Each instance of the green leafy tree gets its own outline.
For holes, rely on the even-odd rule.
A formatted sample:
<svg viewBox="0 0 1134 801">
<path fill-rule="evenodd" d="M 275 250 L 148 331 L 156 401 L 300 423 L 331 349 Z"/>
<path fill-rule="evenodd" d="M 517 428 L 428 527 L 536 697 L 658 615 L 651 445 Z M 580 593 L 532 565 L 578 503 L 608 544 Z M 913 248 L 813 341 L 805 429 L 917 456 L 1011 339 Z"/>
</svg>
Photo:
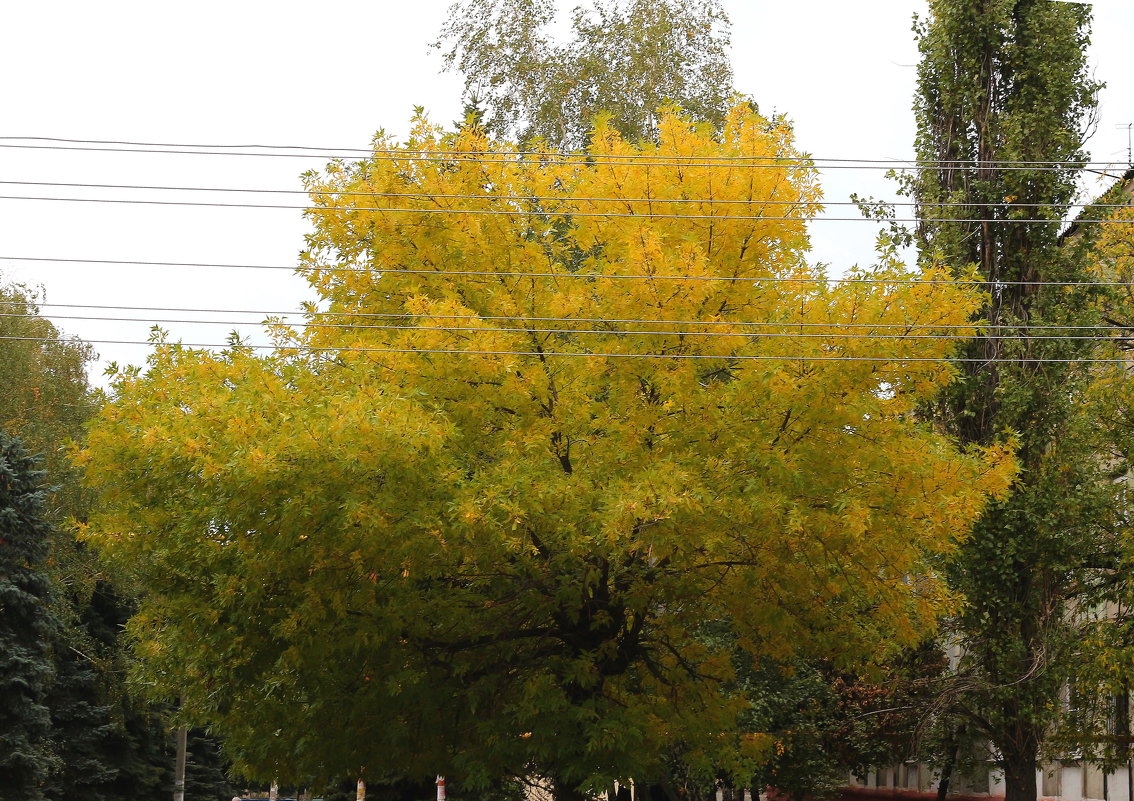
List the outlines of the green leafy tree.
<svg viewBox="0 0 1134 801">
<path fill-rule="evenodd" d="M 962 645 L 961 680 L 949 726 L 990 742 L 1006 780 L 1008 801 L 1032 801 L 1036 796 L 1036 768 L 1046 736 L 1058 722 L 1060 690 L 1071 675 L 1080 629 L 1075 613 L 1091 606 L 1117 562 L 1122 504 L 1112 474 L 1125 468 L 1110 461 L 1104 430 L 1087 400 L 1098 371 L 1080 360 L 1106 351 L 1088 337 L 1068 337 L 1066 326 L 1102 326 L 1099 301 L 1103 293 L 1080 249 L 1060 242 L 1061 222 L 1073 198 L 1097 87 L 1087 75 L 1089 6 L 1033 0 L 936 0 L 919 32 L 918 155 L 923 165 L 910 183 L 925 221 L 918 231 L 923 258 L 952 264 L 958 275 L 976 266 L 989 298 L 974 320 L 986 327 L 962 352 L 972 360 L 932 409 L 939 423 L 966 443 L 991 443 L 1008 430 L 1018 434 L 1021 473 L 1009 497 L 990 506 L 948 568 L 949 581 L 967 599 L 952 636 Z"/>
<path fill-rule="evenodd" d="M 39 305 L 41 298 L 29 287 L 16 284 L 0 284 L 0 355 L 0 425 L 23 441 L 30 452 L 43 454 L 45 470 L 54 489 L 46 500 L 46 513 L 55 524 L 63 524 L 69 516 L 83 517 L 87 503 L 77 477 L 65 453 L 67 442 L 82 439 L 85 424 L 98 406 L 99 397 L 89 386 L 86 370 L 94 355 L 90 346 L 78 339 L 68 338 L 49 320 L 42 316 Z"/>
<path fill-rule="evenodd" d="M 875 766 L 899 764 L 914 756 L 911 736 L 924 720 L 926 709 L 939 702 L 939 690 L 947 665 L 934 641 L 927 641 L 880 664 L 865 665 L 865 670 L 854 672 L 830 659 L 796 658 L 787 661 L 736 651 L 736 690 L 747 702 L 742 724 L 748 731 L 768 733 L 774 740 L 770 758 L 750 780 L 748 787 L 770 787 L 794 799 L 831 797 L 845 786 L 848 773 L 864 774 Z M 717 623 L 714 636 L 728 636 L 728 627 Z"/>
<path fill-rule="evenodd" d="M 1129 367 L 1134 344 L 1134 167 L 1081 214 L 1082 219 L 1108 219 L 1114 222 L 1103 225 L 1078 222 L 1069 230 L 1065 239 L 1087 247 L 1099 280 L 1115 283 L 1102 301 L 1102 317 L 1113 332 L 1102 351 L 1120 363 L 1100 368 L 1089 400 L 1095 405 L 1095 416 L 1112 449 L 1104 458 L 1115 480 L 1123 483 L 1123 498 L 1129 500 L 1131 475 L 1126 471 L 1134 458 L 1134 393 L 1130 389 Z M 1091 612 L 1073 687 L 1075 714 L 1060 734 L 1073 744 L 1086 740 L 1093 757 L 1110 765 L 1129 764 L 1131 724 L 1130 705 L 1131 676 L 1134 662 L 1134 583 L 1127 580 L 1134 562 L 1129 531 L 1103 594 L 1105 602 Z M 1128 527 L 1134 516 L 1125 515 Z"/>
<path fill-rule="evenodd" d="M 51 719 L 45 696 L 54 672 L 51 648 L 57 637 L 58 622 L 51 612 L 51 587 L 44 570 L 49 547 L 50 527 L 45 518 L 43 474 L 23 446 L 0 429 L 0 799 L 7 801 L 40 801 L 43 797 L 43 787 L 57 763 L 51 744 Z"/>
<path fill-rule="evenodd" d="M 517 138 L 520 142 L 570 150 L 584 147 L 597 114 L 610 114 L 612 126 L 629 140 L 652 139 L 658 134 L 658 108 L 677 103 L 698 119 L 722 126 L 734 94 L 729 57 L 729 20 L 718 0 L 595 0 L 588 6 L 576 7 L 571 16 L 571 38 L 559 42 L 549 31 L 555 19 L 555 3 L 550 0 L 467 0 L 453 4 L 437 45 L 445 49 L 445 64 L 465 76 L 465 95 L 494 135 Z"/>
</svg>

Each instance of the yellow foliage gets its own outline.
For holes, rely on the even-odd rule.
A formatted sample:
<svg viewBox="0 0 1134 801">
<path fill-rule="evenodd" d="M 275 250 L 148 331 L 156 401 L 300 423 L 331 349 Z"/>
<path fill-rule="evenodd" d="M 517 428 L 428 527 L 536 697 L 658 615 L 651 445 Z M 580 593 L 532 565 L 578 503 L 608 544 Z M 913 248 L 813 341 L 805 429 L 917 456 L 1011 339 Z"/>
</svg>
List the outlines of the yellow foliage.
<svg viewBox="0 0 1134 801">
<path fill-rule="evenodd" d="M 144 376 L 122 378 L 80 457 L 106 501 L 88 536 L 111 558 L 135 564 L 153 590 L 133 628 L 140 641 L 172 644 L 147 653 L 152 678 L 267 764 L 253 728 L 291 730 L 296 714 L 332 719 L 355 732 L 365 755 L 279 738 L 303 764 L 446 764 L 443 745 L 384 731 L 379 723 L 399 714 L 422 725 L 457 725 L 487 763 L 546 764 L 567 731 L 610 778 L 655 758 L 670 728 L 725 727 L 738 708 L 719 696 L 730 660 L 694 635 L 704 621 L 731 617 L 744 647 L 777 656 L 808 650 L 856 660 L 923 637 L 949 600 L 931 565 L 956 545 L 989 496 L 1006 491 L 1013 467 L 1007 448 L 967 453 L 917 420 L 916 409 L 952 378 L 953 341 L 935 336 L 967 321 L 981 300 L 974 291 L 949 284 L 833 282 L 805 260 L 808 221 L 821 198 L 815 175 L 791 146 L 790 131 L 738 106 L 718 137 L 671 110 L 662 117 L 658 142 L 634 145 L 600 122 L 586 155 L 526 156 L 470 127 L 449 135 L 420 120 L 407 146 L 381 141 L 375 158 L 308 176 L 314 228 L 301 268 L 339 328 L 315 313 L 301 335 L 276 329 L 280 350 L 264 358 L 239 348 L 217 355 L 161 344 Z M 269 702 L 270 688 L 295 685 L 308 711 Z M 857 279 L 917 278 L 886 259 Z M 611 718 L 639 733 L 633 745 L 611 734 Z M 744 754 L 768 754 L 774 744 L 760 737 L 744 743 Z M 214 648 L 188 657 L 186 644 L 205 637 Z M 200 609 L 219 615 L 202 631 Z M 256 649 L 287 649 L 279 662 Z"/>
</svg>

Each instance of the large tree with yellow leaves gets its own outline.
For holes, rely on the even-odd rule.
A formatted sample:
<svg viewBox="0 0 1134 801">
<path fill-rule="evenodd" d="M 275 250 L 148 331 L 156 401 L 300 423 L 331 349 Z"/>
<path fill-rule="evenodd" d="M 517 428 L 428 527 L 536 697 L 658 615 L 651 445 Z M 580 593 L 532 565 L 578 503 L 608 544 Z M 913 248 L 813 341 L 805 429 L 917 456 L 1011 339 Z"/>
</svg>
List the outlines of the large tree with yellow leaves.
<svg viewBox="0 0 1134 801">
<path fill-rule="evenodd" d="M 278 326 L 278 348 L 265 356 L 238 345 L 218 354 L 160 344 L 144 373 L 121 375 L 81 458 L 105 503 L 89 534 L 110 560 L 133 566 L 148 591 L 132 626 L 147 682 L 220 731 L 248 770 L 284 778 L 367 769 L 367 776 L 448 773 L 469 786 L 499 775 L 545 775 L 561 798 L 576 798 L 617 778 L 656 776 L 663 756 L 679 747 L 687 761 L 742 773 L 767 752 L 764 738 L 738 735 L 729 657 L 697 634 L 706 620 L 731 619 L 744 648 L 779 655 L 823 652 L 847 662 L 921 637 L 948 599 L 930 564 L 959 541 L 990 495 L 1005 490 L 1012 464 L 999 447 L 964 453 L 912 414 L 953 375 L 946 329 L 969 319 L 980 297 L 947 284 L 919 282 L 888 259 L 857 282 L 832 283 L 805 263 L 806 223 L 819 198 L 813 172 L 792 147 L 788 130 L 738 106 L 719 135 L 671 111 L 662 116 L 656 144 L 630 145 L 601 120 L 585 155 L 525 156 L 470 127 L 448 135 L 421 121 L 406 145 L 383 144 L 371 158 L 309 175 L 315 229 L 301 267 L 320 296 L 300 334 Z"/>
</svg>

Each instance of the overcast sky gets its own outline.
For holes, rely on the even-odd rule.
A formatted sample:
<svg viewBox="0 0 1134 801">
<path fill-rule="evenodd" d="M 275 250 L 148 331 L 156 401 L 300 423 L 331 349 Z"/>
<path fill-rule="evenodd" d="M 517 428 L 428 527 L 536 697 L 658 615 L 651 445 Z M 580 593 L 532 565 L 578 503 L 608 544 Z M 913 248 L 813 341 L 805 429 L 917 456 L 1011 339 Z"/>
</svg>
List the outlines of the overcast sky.
<svg viewBox="0 0 1134 801">
<path fill-rule="evenodd" d="M 333 4 L 202 0 L 191 4 L 143 2 L 52 2 L 0 3 L 2 136 L 233 145 L 254 144 L 365 148 L 378 128 L 401 136 L 416 104 L 424 106 L 435 120 L 447 122 L 460 116 L 460 80 L 440 72 L 440 57 L 430 48 L 449 1 L 339 0 Z M 913 123 L 911 109 L 916 57 L 910 22 L 925 0 L 792 0 L 724 0 L 732 19 L 736 86 L 755 97 L 765 112 L 784 112 L 795 121 L 799 146 L 817 157 L 886 159 L 912 156 Z M 293 266 L 307 227 L 298 211 L 0 199 L 0 256 Z M 284 312 L 315 296 L 290 270 L 71 264 L 0 259 L 0 278 L 43 286 L 49 305 L 44 309 L 66 332 L 91 340 L 144 340 L 153 319 L 200 319 L 200 314 L 65 309 L 54 303 Z M 0 148 L 0 181 L 130 184 L 298 190 L 298 174 L 322 163 L 312 158 L 164 155 Z M 1090 145 L 1093 160 L 1126 162 L 1127 132 L 1116 127 L 1134 122 L 1134 72 L 1131 68 L 1134 4 L 1126 0 L 1097 0 L 1093 60 L 1097 78 L 1106 82 L 1097 131 Z M 8 184 L 0 184 L 0 195 L 171 200 L 301 204 L 304 196 L 147 192 Z M 867 222 L 818 222 L 813 225 L 814 257 L 838 271 L 869 258 L 874 231 Z M 893 190 L 878 172 L 846 170 L 824 174 L 827 200 L 845 200 L 849 192 L 892 198 Z M 235 325 L 164 324 L 187 343 L 220 343 Z M 148 348 L 97 342 L 96 382 L 105 362 L 141 363 Z M 70 319 L 72 315 L 136 316 L 147 321 L 130 324 Z M 216 320 L 259 320 L 259 315 L 218 314 Z"/>
</svg>

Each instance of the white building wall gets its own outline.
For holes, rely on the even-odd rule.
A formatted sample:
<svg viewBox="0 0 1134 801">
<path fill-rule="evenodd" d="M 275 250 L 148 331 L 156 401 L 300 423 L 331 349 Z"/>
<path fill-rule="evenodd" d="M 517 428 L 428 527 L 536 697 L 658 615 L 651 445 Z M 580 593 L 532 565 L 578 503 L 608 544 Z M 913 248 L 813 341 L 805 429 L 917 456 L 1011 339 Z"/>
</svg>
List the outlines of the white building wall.
<svg viewBox="0 0 1134 801">
<path fill-rule="evenodd" d="M 1134 801 L 1131 796 L 1131 774 L 1129 765 L 1119 768 L 1112 776 L 1108 788 L 1110 801 Z"/>
<path fill-rule="evenodd" d="M 1064 762 L 1062 768 L 1061 793 L 1060 798 L 1064 801 L 1083 801 L 1083 778 L 1081 765 L 1078 763 Z"/>
<path fill-rule="evenodd" d="M 1134 801 L 1131 792 L 1130 773 L 1127 767 L 1123 766 L 1106 775 L 1105 786 L 1098 767 L 1077 761 L 1065 761 L 1048 764 L 1037 771 L 1037 787 L 1040 798 L 1055 801 Z M 872 769 L 863 777 L 848 775 L 846 786 L 879 791 L 882 796 L 888 791 L 919 791 L 927 794 L 936 793 L 939 776 L 926 765 L 920 765 L 916 772 L 908 771 L 903 765 Z M 1002 772 L 993 769 L 988 775 L 988 788 L 965 788 L 961 794 L 1005 796 L 1006 788 Z"/>
</svg>

